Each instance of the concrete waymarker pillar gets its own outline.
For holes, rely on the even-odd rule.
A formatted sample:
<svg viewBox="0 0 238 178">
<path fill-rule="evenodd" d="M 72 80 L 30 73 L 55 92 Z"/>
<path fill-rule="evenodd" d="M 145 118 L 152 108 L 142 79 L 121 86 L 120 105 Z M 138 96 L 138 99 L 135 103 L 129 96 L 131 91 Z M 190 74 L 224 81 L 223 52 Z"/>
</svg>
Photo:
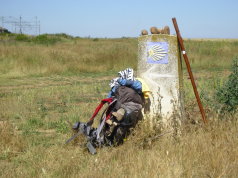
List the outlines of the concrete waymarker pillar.
<svg viewBox="0 0 238 178">
<path fill-rule="evenodd" d="M 138 77 L 142 78 L 148 86 L 152 94 L 150 98 L 151 102 L 150 110 L 149 114 L 150 118 L 159 119 L 166 125 L 172 125 L 176 120 L 176 123 L 180 123 L 183 112 L 182 77 L 181 61 L 181 57 L 178 45 L 177 37 L 175 36 L 163 34 L 155 34 L 151 35 L 143 35 L 138 38 Z"/>
</svg>

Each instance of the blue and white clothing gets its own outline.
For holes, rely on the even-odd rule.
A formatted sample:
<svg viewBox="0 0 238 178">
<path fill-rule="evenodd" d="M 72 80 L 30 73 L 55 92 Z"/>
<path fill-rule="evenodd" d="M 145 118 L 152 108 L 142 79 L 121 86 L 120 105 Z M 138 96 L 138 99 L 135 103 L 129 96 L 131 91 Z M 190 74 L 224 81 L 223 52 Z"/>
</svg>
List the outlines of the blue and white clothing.
<svg viewBox="0 0 238 178">
<path fill-rule="evenodd" d="M 133 69 L 129 68 L 126 69 L 122 71 L 118 72 L 119 77 L 113 79 L 110 83 L 111 90 L 108 95 L 108 97 L 112 97 L 115 93 L 116 89 L 120 86 L 125 86 L 129 87 L 133 89 L 138 93 L 141 94 L 142 92 L 142 85 L 140 81 L 135 79 L 134 77 L 134 73 Z"/>
</svg>

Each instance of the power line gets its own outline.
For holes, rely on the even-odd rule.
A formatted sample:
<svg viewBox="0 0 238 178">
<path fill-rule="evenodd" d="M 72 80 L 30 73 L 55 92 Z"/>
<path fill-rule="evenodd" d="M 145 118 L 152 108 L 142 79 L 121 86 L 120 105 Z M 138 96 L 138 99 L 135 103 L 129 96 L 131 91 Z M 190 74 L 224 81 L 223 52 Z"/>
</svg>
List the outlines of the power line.
<svg viewBox="0 0 238 178">
<path fill-rule="evenodd" d="M 28 34 L 38 35 L 40 34 L 40 30 L 41 26 L 40 27 L 40 22 L 37 17 L 37 15 L 34 19 L 26 21 L 26 20 L 21 17 L 23 16 L 21 16 L 18 18 L 10 16 L 0 16 L 1 22 L 1 24 L 2 28 L 11 29 L 13 33 L 18 33 L 23 34 L 21 33 Z"/>
</svg>

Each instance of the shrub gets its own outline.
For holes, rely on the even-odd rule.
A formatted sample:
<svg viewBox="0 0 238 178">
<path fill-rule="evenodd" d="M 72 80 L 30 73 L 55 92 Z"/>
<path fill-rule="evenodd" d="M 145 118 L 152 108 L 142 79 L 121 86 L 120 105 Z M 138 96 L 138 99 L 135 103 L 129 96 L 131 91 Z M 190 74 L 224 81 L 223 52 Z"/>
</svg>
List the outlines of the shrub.
<svg viewBox="0 0 238 178">
<path fill-rule="evenodd" d="M 93 41 L 95 41 L 95 42 L 100 40 L 98 38 L 94 38 Z"/>
<path fill-rule="evenodd" d="M 237 109 L 238 105 L 238 57 L 237 57 L 233 59 L 232 69 L 232 73 L 229 76 L 227 81 L 222 86 L 217 89 L 216 93 L 216 97 L 219 103 L 223 104 L 223 106 L 222 110 L 224 111 L 233 112 Z"/>
<path fill-rule="evenodd" d="M 33 41 L 34 42 L 38 44 L 43 44 L 47 45 L 54 44 L 57 42 L 61 41 L 62 40 L 58 37 L 50 36 L 46 34 L 41 34 L 43 35 L 39 35 L 34 38 Z"/>
<path fill-rule="evenodd" d="M 31 41 L 30 37 L 24 34 L 17 34 L 15 38 L 16 41 L 22 41 L 27 42 Z"/>
<path fill-rule="evenodd" d="M 58 33 L 51 36 L 53 36 L 63 38 L 69 39 L 73 39 L 73 36 L 69 35 L 65 33 Z"/>
</svg>

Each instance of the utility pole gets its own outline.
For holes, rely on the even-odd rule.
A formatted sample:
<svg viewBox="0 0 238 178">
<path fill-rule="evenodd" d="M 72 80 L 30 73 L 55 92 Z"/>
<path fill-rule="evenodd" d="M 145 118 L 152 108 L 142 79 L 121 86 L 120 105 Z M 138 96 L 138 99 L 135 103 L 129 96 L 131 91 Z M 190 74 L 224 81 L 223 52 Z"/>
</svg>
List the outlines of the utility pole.
<svg viewBox="0 0 238 178">
<path fill-rule="evenodd" d="M 20 22 L 19 20 L 20 24 L 19 22 L 20 30 L 20 34 L 22 34 L 22 24 L 21 23 L 22 17 L 20 15 Z"/>
<path fill-rule="evenodd" d="M 14 23 L 15 27 L 15 29 L 14 33 L 17 33 L 16 27 L 17 29 L 17 25 L 18 24 Z"/>
<path fill-rule="evenodd" d="M 41 29 L 40 22 L 39 20 L 39 26 L 38 24 L 39 30 L 39 36 L 40 34 L 40 29 L 41 31 L 40 27 Z"/>
<path fill-rule="evenodd" d="M 37 16 L 35 18 L 35 25 L 36 29 L 35 27 L 36 32 L 35 30 L 36 36 L 38 32 L 38 27 L 37 29 L 38 25 Z"/>
<path fill-rule="evenodd" d="M 2 15 L 1 20 L 1 22 L 2 26 L 0 27 L 4 28 L 4 17 Z"/>
<path fill-rule="evenodd" d="M 21 33 L 27 33 L 25 32 L 29 31 L 37 36 L 38 32 L 40 33 L 40 22 L 36 15 L 32 20 L 27 21 L 22 18 L 22 16 L 17 17 L 17 18 L 10 16 L 0 16 L 0 24 L 2 28 L 11 29 L 12 32 L 23 34 Z"/>
</svg>

